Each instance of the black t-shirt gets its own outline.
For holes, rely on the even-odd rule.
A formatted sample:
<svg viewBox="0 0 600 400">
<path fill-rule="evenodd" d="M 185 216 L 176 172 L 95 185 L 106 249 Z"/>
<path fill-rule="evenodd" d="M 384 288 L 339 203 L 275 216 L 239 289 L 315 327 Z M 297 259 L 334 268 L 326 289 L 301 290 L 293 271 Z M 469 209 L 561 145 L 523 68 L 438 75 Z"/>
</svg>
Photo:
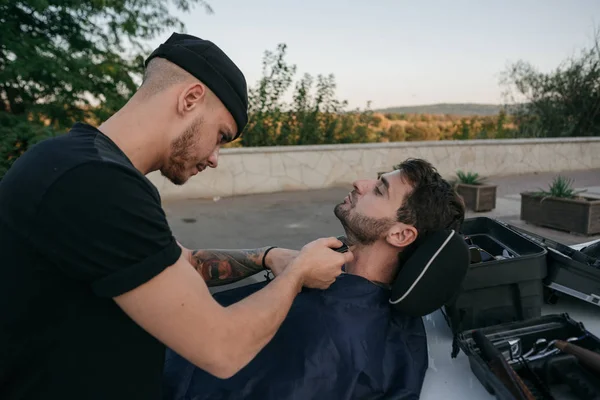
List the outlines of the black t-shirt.
<svg viewBox="0 0 600 400">
<path fill-rule="evenodd" d="M 47 140 L 33 147 L 18 159 L 0 183 L 0 399 L 159 399 L 165 347 L 128 317 L 112 299 L 143 284 L 177 261 L 181 253 L 163 212 L 158 191 L 131 163 L 125 155 L 108 137 L 89 125 L 77 123 L 68 134 Z"/>
</svg>

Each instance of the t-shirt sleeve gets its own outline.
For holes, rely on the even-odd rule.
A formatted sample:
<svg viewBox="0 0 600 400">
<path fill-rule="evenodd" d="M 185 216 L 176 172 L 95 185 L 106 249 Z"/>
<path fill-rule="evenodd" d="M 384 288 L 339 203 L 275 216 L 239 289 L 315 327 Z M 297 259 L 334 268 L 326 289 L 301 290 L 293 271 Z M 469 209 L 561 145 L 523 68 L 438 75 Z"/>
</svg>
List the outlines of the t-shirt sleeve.
<svg viewBox="0 0 600 400">
<path fill-rule="evenodd" d="M 148 182 L 137 173 L 117 164 L 102 162 L 94 162 L 79 166 L 67 172 L 49 187 L 40 205 L 31 237 L 33 246 L 50 260 L 49 268 L 56 268 L 73 279 L 90 284 L 97 296 L 114 297 L 129 291 L 153 278 L 166 268 L 174 264 L 181 255 L 181 250 L 172 234 L 158 196 Z"/>
</svg>

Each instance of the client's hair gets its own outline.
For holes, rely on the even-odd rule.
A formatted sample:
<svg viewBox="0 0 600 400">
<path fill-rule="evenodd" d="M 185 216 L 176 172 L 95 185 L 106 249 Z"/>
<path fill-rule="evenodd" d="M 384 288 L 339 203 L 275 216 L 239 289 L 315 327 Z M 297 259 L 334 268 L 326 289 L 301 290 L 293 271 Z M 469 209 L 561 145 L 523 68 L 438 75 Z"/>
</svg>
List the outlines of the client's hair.
<svg viewBox="0 0 600 400">
<path fill-rule="evenodd" d="M 426 160 L 412 158 L 406 160 L 394 168 L 401 170 L 401 175 L 413 188 L 397 212 L 397 221 L 412 225 L 417 229 L 419 236 L 426 236 L 428 232 L 444 229 L 453 229 L 458 232 L 465 218 L 465 208 L 463 200 L 456 192 L 450 183 L 443 179 L 436 169 Z"/>
</svg>

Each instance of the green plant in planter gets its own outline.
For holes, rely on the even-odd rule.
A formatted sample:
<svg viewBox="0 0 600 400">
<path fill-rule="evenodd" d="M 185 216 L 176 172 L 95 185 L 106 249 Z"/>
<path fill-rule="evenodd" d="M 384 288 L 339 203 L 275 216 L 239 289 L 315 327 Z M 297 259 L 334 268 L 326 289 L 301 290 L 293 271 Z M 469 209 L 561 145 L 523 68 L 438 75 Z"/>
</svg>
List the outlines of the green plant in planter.
<svg viewBox="0 0 600 400">
<path fill-rule="evenodd" d="M 489 211 L 495 208 L 496 204 L 496 185 L 487 184 L 486 179 L 475 172 L 464 172 L 460 170 L 457 173 L 457 177 L 454 183 L 457 192 L 463 199 L 467 208 L 476 212 Z"/>
<path fill-rule="evenodd" d="M 528 223 L 569 232 L 591 235 L 600 233 L 600 219 L 593 217 L 600 214 L 600 200 L 592 198 L 586 198 L 579 195 L 586 190 L 577 190 L 573 188 L 573 180 L 559 175 L 553 179 L 547 190 L 532 191 L 521 193 L 521 219 Z"/>
<path fill-rule="evenodd" d="M 578 197 L 579 194 L 586 190 L 581 190 L 577 191 L 572 187 L 573 183 L 572 179 L 560 175 L 554 178 L 547 191 L 541 189 L 535 193 L 538 197 L 550 197 L 572 199 Z"/>
<path fill-rule="evenodd" d="M 457 183 L 471 185 L 481 185 L 485 183 L 486 178 L 482 177 L 477 173 L 473 172 L 466 172 L 466 173 L 460 170 L 458 171 L 457 172 Z"/>
</svg>

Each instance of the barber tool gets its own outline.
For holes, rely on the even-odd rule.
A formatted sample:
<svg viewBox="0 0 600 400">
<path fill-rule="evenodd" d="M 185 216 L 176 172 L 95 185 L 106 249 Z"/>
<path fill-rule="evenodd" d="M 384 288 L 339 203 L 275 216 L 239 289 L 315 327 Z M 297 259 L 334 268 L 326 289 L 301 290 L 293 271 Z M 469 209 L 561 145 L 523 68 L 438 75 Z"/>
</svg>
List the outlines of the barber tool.
<svg viewBox="0 0 600 400">
<path fill-rule="evenodd" d="M 544 349 L 537 354 L 530 356 L 526 358 L 529 362 L 544 358 L 559 353 L 559 349 L 554 346 L 560 340 L 552 340 Z M 580 340 L 585 336 L 580 337 L 572 337 L 567 339 L 568 344 L 569 343 Z"/>
<path fill-rule="evenodd" d="M 513 365 L 519 362 L 523 363 L 529 360 L 533 356 L 537 355 L 544 351 L 548 348 L 548 344 L 547 339 L 543 338 L 538 338 L 531 349 L 525 353 L 520 355 L 517 360 L 513 358 L 509 360 L 509 364 Z"/>
<path fill-rule="evenodd" d="M 478 330 L 472 332 L 472 337 L 479 349 L 483 360 L 487 363 L 492 371 L 513 395 L 516 399 L 525 400 L 534 400 L 536 399 L 521 379 L 507 362 L 502 355 L 492 344 L 485 335 Z"/>
<path fill-rule="evenodd" d="M 476 264 L 482 262 L 482 256 L 477 246 L 469 246 L 470 258 L 470 263 L 472 264 Z"/>
<path fill-rule="evenodd" d="M 600 354 L 595 352 L 570 343 L 559 340 L 557 340 L 555 344 L 556 348 L 560 350 L 565 353 L 575 356 L 580 363 L 586 366 L 592 370 L 600 377 Z"/>
<path fill-rule="evenodd" d="M 521 355 L 522 351 L 521 341 L 518 337 L 517 339 L 511 339 L 492 343 L 502 354 L 506 360 L 514 360 L 518 359 Z"/>
<path fill-rule="evenodd" d="M 491 261 L 496 259 L 498 258 L 494 256 L 485 250 L 481 249 L 479 246 L 474 245 L 470 246 L 469 245 L 469 250 L 471 258 L 471 264 L 472 264 Z"/>
<path fill-rule="evenodd" d="M 341 241 L 343 243 L 341 247 L 334 249 L 336 251 L 340 253 L 344 253 L 349 251 L 349 247 L 347 243 L 348 241 L 346 237 L 344 236 L 338 236 L 337 239 Z"/>
<path fill-rule="evenodd" d="M 523 354 L 523 357 L 526 358 L 530 356 L 538 353 L 543 349 L 547 347 L 547 340 L 544 338 L 538 338 L 535 343 L 533 347 L 527 353 Z"/>
</svg>

